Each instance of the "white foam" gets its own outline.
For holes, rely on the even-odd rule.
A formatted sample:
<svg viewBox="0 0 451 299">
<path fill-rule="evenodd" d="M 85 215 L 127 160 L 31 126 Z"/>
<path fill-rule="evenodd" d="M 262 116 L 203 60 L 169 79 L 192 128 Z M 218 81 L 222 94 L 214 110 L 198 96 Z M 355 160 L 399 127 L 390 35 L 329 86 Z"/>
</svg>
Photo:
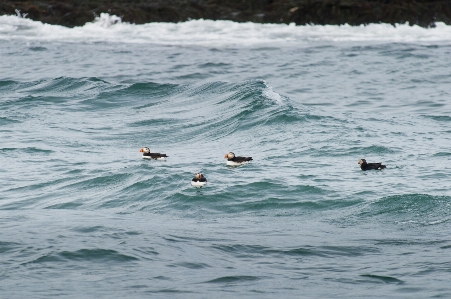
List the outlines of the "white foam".
<svg viewBox="0 0 451 299">
<path fill-rule="evenodd" d="M 281 105 L 284 103 L 284 99 L 281 95 L 274 91 L 272 87 L 270 86 L 265 82 L 266 88 L 263 92 L 263 96 L 280 105 Z"/>
<path fill-rule="evenodd" d="M 0 40 L 10 40 L 14 39 L 71 42 L 102 42 L 125 43 L 143 43 L 169 45 L 187 45 L 210 46 L 249 46 L 265 44 L 274 46 L 307 44 L 319 41 L 336 42 L 357 42 L 364 41 L 387 42 L 404 42 L 447 43 L 451 42 L 451 26 L 438 22 L 436 28 L 425 28 L 403 24 L 394 26 L 387 24 L 372 24 L 365 26 L 309 25 L 301 26 L 281 24 L 238 23 L 229 21 L 193 20 L 180 23 L 151 23 L 139 25 L 122 22 L 119 17 L 103 13 L 95 20 L 80 27 L 70 28 L 54 25 L 50 25 L 18 16 L 0 16 Z"/>
</svg>

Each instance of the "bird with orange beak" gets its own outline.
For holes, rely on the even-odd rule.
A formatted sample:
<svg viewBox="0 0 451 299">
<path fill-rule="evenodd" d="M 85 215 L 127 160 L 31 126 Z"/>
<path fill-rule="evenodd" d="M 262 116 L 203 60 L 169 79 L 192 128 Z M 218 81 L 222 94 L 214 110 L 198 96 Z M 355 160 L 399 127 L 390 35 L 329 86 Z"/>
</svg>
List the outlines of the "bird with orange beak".
<svg viewBox="0 0 451 299">
<path fill-rule="evenodd" d="M 366 163 L 368 162 L 364 159 L 360 159 L 358 162 L 358 163 L 360 166 L 361 170 L 366 171 L 366 170 L 370 170 L 374 169 L 379 170 L 386 168 L 386 165 L 382 165 L 381 163 Z"/>
<path fill-rule="evenodd" d="M 201 173 L 196 173 L 194 176 L 194 177 L 191 182 L 191 185 L 197 188 L 201 188 L 207 185 L 207 180 L 203 174 Z"/>
<path fill-rule="evenodd" d="M 163 161 L 164 159 L 165 161 L 168 156 L 166 154 L 156 153 L 151 153 L 149 148 L 148 147 L 144 147 L 140 149 L 140 151 L 142 154 L 142 158 L 145 159 L 150 159 Z"/>
<path fill-rule="evenodd" d="M 223 157 L 227 159 L 227 165 L 232 166 L 237 166 L 249 163 L 249 162 L 254 159 L 251 157 L 246 157 L 236 156 L 233 152 L 229 152 Z"/>
</svg>

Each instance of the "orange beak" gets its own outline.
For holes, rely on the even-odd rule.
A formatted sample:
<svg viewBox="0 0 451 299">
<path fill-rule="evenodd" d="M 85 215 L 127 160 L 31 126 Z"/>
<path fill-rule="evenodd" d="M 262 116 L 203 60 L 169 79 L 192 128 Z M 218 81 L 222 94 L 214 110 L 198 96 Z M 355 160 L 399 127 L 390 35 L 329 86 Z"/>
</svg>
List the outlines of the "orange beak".
<svg viewBox="0 0 451 299">
<path fill-rule="evenodd" d="M 228 157 L 227 153 L 224 157 L 224 158 L 228 158 Z"/>
<path fill-rule="evenodd" d="M 143 152 L 143 148 L 142 149 L 141 147 L 140 152 Z"/>
</svg>

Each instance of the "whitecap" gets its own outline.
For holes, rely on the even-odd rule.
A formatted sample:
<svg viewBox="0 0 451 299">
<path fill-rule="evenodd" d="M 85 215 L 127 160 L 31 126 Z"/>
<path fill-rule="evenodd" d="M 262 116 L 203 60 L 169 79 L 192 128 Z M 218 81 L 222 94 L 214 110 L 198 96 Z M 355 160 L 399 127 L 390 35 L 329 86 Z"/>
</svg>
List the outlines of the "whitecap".
<svg viewBox="0 0 451 299">
<path fill-rule="evenodd" d="M 65 42 L 101 42 L 124 43 L 141 43 L 184 46 L 246 47 L 251 47 L 264 45 L 275 46 L 282 43 L 284 46 L 310 44 L 316 42 L 329 42 L 338 43 L 345 42 L 422 43 L 451 42 L 451 26 L 438 22 L 435 28 L 424 28 L 416 25 L 398 24 L 394 26 L 390 24 L 373 24 L 357 26 L 343 25 L 311 25 L 279 24 L 239 23 L 231 21 L 193 20 L 177 23 L 162 23 L 132 24 L 122 21 L 120 17 L 106 13 L 102 13 L 83 26 L 71 28 L 55 25 L 51 25 L 19 16 L 0 16 L 0 40 L 15 39 L 58 41 Z"/>
</svg>

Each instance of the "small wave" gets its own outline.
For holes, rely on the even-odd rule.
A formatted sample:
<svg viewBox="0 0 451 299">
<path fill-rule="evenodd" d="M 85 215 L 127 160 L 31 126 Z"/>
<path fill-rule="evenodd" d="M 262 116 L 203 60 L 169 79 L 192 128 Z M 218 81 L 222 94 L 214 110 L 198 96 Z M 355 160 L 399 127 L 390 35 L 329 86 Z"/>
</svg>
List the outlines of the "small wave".
<svg viewBox="0 0 451 299">
<path fill-rule="evenodd" d="M 77 182 L 64 186 L 64 188 L 75 189 L 81 190 L 92 189 L 90 188 L 96 189 L 100 187 L 106 187 L 111 189 L 114 188 L 121 188 L 122 184 L 124 184 L 127 179 L 131 177 L 131 174 L 123 173 L 110 173 L 108 174 L 97 175 L 94 177 L 89 177 L 85 179 L 80 180 Z"/>
<path fill-rule="evenodd" d="M 0 80 L 0 92 L 5 93 L 9 92 L 17 86 L 21 84 L 20 83 L 15 81 L 9 80 Z"/>
<path fill-rule="evenodd" d="M 154 291 L 151 292 L 154 293 L 161 293 L 166 294 L 164 293 L 173 294 L 188 294 L 195 293 L 195 292 L 183 290 L 179 290 L 172 288 L 163 288 L 165 289 L 161 289 Z"/>
<path fill-rule="evenodd" d="M 403 281 L 393 277 L 387 276 L 383 276 L 371 274 L 364 274 L 359 276 L 366 278 L 370 278 L 373 281 L 378 281 L 384 283 L 389 283 L 402 284 L 405 282 Z"/>
<path fill-rule="evenodd" d="M 444 116 L 446 115 L 440 116 L 435 116 L 429 115 L 431 116 L 425 116 L 423 117 L 428 118 L 436 121 L 443 122 L 451 122 L 451 116 Z"/>
<path fill-rule="evenodd" d="M 83 206 L 83 204 L 79 202 L 75 202 L 71 201 L 70 202 L 66 202 L 60 203 L 52 204 L 48 206 L 44 207 L 44 209 L 61 209 L 66 210 L 77 209 L 82 206 Z"/>
<path fill-rule="evenodd" d="M 75 251 L 65 251 L 60 253 L 60 256 L 68 260 L 101 262 L 110 261 L 115 263 L 118 262 L 122 262 L 137 261 L 138 258 L 128 255 L 122 254 L 114 250 L 102 249 L 82 249 Z"/>
<path fill-rule="evenodd" d="M 351 153 L 355 155 L 361 155 L 363 159 L 364 158 L 370 161 L 370 159 L 368 158 L 370 154 L 378 155 L 398 153 L 400 149 L 391 148 L 386 146 L 376 145 L 371 145 L 373 146 L 363 147 L 353 147 L 348 150 L 348 153 Z M 376 161 L 374 162 L 378 162 L 380 161 Z"/>
<path fill-rule="evenodd" d="M 49 50 L 45 47 L 36 46 L 34 47 L 30 47 L 29 49 L 30 51 L 39 52 L 45 51 Z"/>
<path fill-rule="evenodd" d="M 29 155 L 38 154 L 49 155 L 55 152 L 52 150 L 44 149 L 33 147 L 27 147 L 25 148 L 1 148 L 0 150 L 6 152 L 17 152 L 21 154 L 25 154 Z"/>
<path fill-rule="evenodd" d="M 342 246 L 309 246 L 293 248 L 274 248 L 257 245 L 213 245 L 212 248 L 220 251 L 224 254 L 229 254 L 234 256 L 247 257 L 251 257 L 268 256 L 272 255 L 279 258 L 285 256 L 292 256 L 307 257 L 311 256 L 326 257 L 355 256 L 362 256 L 375 251 L 375 248 L 364 247 Z"/>
<path fill-rule="evenodd" d="M 72 94 L 74 92 L 78 93 L 81 92 L 85 92 L 97 86 L 102 83 L 108 85 L 110 85 L 106 82 L 96 78 L 80 78 L 60 77 L 58 78 L 41 80 L 24 83 L 17 84 L 16 90 L 22 92 L 27 92 L 35 94 L 46 95 L 53 95 L 56 93 Z"/>
<path fill-rule="evenodd" d="M 162 84 L 151 82 L 145 83 L 135 83 L 131 85 L 121 89 L 111 91 L 103 94 L 104 97 L 112 97 L 110 96 L 119 97 L 124 97 L 122 96 L 132 97 L 138 100 L 143 100 L 151 98 L 162 98 L 181 92 L 184 88 L 183 86 L 172 84 Z M 135 108 L 139 109 L 140 107 Z M 146 106 L 142 107 L 145 108 Z"/>
<path fill-rule="evenodd" d="M 20 121 L 13 119 L 5 117 L 0 117 L 0 126 L 4 126 L 16 123 L 20 123 Z"/>
<path fill-rule="evenodd" d="M 225 277 L 221 277 L 204 282 L 207 283 L 228 284 L 233 284 L 238 283 L 251 281 L 255 281 L 261 279 L 260 277 L 254 276 L 223 276 Z"/>
<path fill-rule="evenodd" d="M 417 239 L 413 239 L 409 237 L 406 237 L 406 239 L 387 239 L 377 240 L 375 241 L 375 245 L 382 245 L 387 246 L 385 245 L 394 246 L 398 246 L 403 247 L 416 245 L 414 246 L 432 246 L 436 247 L 449 242 L 446 240 L 439 240 Z"/>
<path fill-rule="evenodd" d="M 232 67 L 232 65 L 227 63 L 217 63 L 209 62 L 200 65 L 199 68 L 204 68 L 221 69 L 225 69 L 229 67 Z"/>
<path fill-rule="evenodd" d="M 0 241 L 0 254 L 3 254 L 8 252 L 16 248 L 20 247 L 20 244 L 18 243 L 12 242 L 8 242 Z"/>
<path fill-rule="evenodd" d="M 392 221 L 401 224 L 409 224 L 434 225 L 450 221 L 451 207 L 449 203 L 451 200 L 451 196 L 434 196 L 426 194 L 405 194 L 403 195 L 395 195 L 381 198 L 381 199 L 372 203 L 360 213 L 360 216 L 364 218 L 381 216 L 388 221 Z"/>
<path fill-rule="evenodd" d="M 432 156 L 437 157 L 446 157 L 451 156 L 451 152 L 439 152 L 437 153 L 436 153 Z"/>
<path fill-rule="evenodd" d="M 90 99 L 98 97 L 102 92 L 114 86 L 104 81 L 94 78 L 75 78 L 61 77 L 59 78 L 42 80 L 22 83 L 13 81 L 3 81 L 3 87 L 0 83 L 0 91 L 8 89 L 8 93 L 16 93 L 16 96 L 11 100 L 8 99 L 0 103 L 0 107 L 6 108 L 11 107 L 17 108 L 19 107 L 26 108 L 45 105 L 50 106 L 57 104 L 70 107 L 71 102 L 77 102 L 83 98 Z"/>
<path fill-rule="evenodd" d="M 81 249 L 76 251 L 64 251 L 57 253 L 53 253 L 44 255 L 30 262 L 27 262 L 27 264 L 32 263 L 48 263 L 69 261 L 88 262 L 96 262 L 100 263 L 109 262 L 117 263 L 126 262 L 130 262 L 140 260 L 133 256 L 122 254 L 114 250 L 102 249 Z"/>
<path fill-rule="evenodd" d="M 204 263 L 200 263 L 184 262 L 180 262 L 182 263 L 177 263 L 172 266 L 179 267 L 181 267 L 189 269 L 202 269 L 212 267 L 209 265 Z"/>
</svg>

